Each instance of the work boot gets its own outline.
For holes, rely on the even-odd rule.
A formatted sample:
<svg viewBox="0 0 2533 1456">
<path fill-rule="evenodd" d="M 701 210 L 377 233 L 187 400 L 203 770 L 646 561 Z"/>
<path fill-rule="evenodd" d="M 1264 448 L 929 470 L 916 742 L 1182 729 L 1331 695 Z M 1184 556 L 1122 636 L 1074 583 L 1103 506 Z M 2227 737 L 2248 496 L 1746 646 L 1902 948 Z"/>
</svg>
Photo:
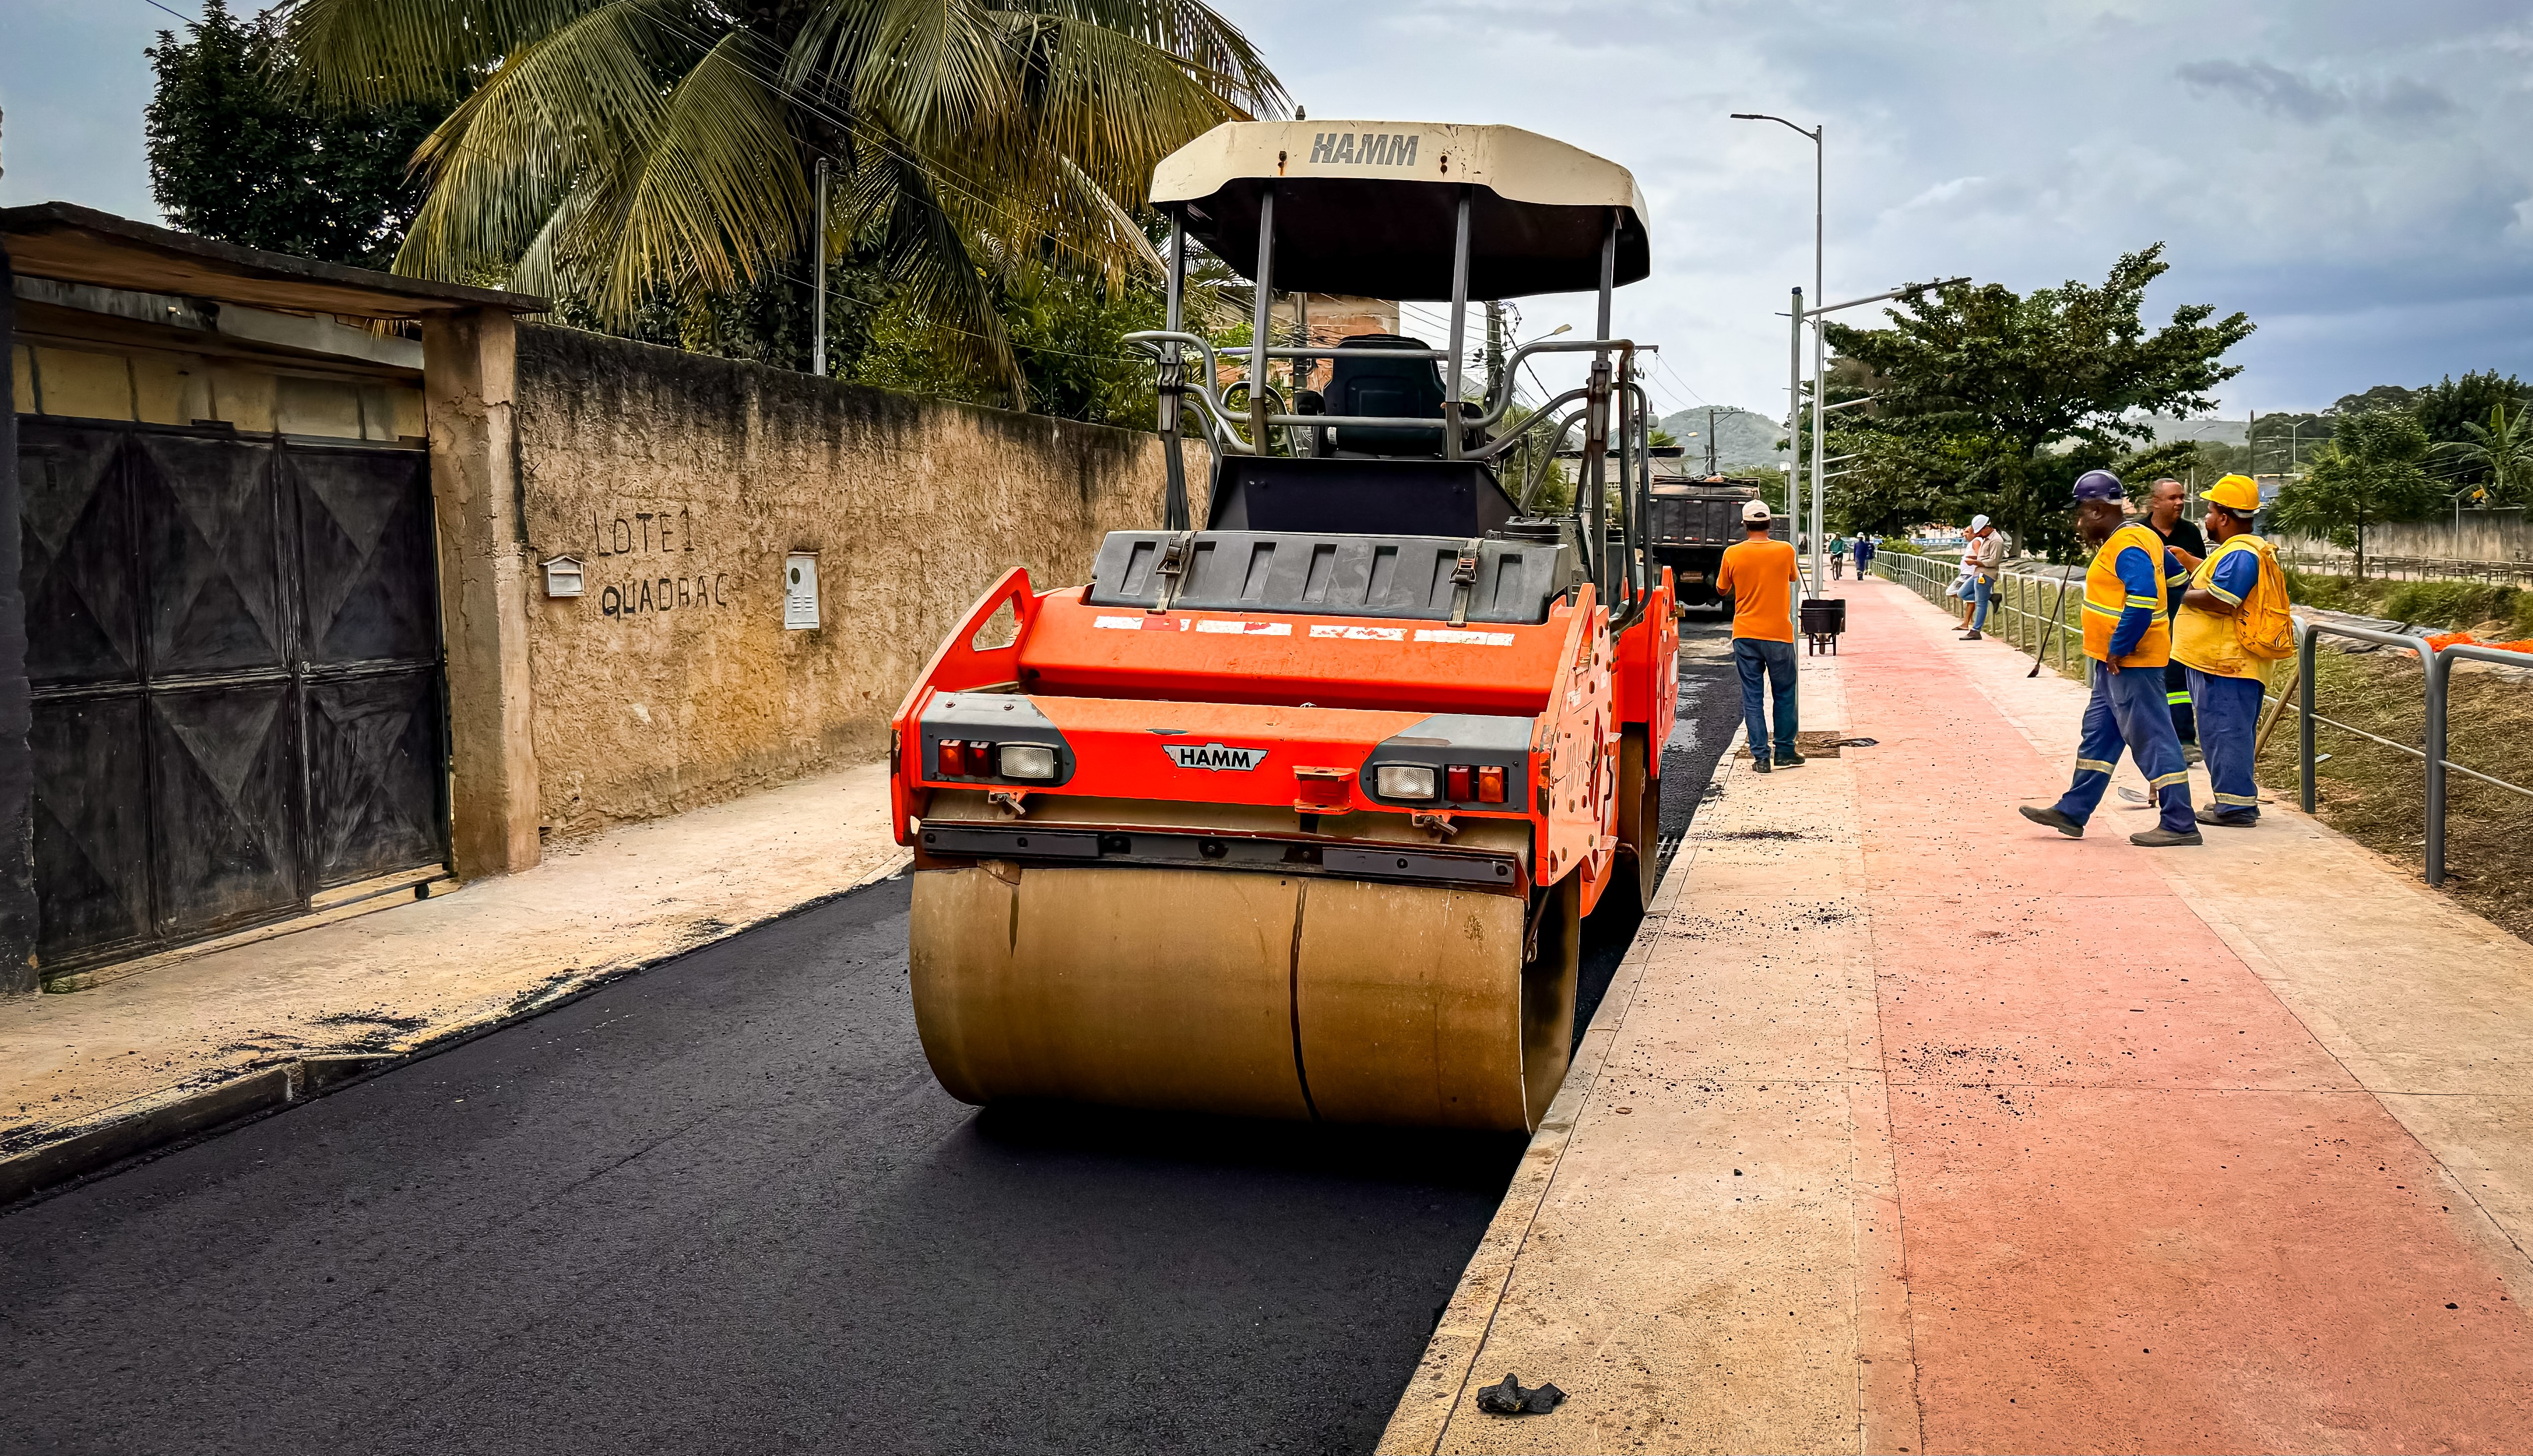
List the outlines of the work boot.
<svg viewBox="0 0 2533 1456">
<path fill-rule="evenodd" d="M 1759 774 L 1766 774 L 1771 772 L 1771 765 L 1767 759 L 1754 755 L 1751 761 L 1752 771 Z"/>
<path fill-rule="evenodd" d="M 2134 834 L 2130 838 L 2131 844 L 2145 847 L 2158 847 L 2184 845 L 2198 845 L 2204 843 L 2203 836 L 2196 831 L 2179 832 L 2159 827 Z"/>
<path fill-rule="evenodd" d="M 1982 640 L 1982 633 L 1974 629 L 1965 633 L 1960 640 L 1967 641 L 1973 641 Z"/>
<path fill-rule="evenodd" d="M 2084 836 L 2086 826 L 2055 806 L 2022 805 L 2019 810 L 2022 815 L 2032 822 L 2053 828 L 2066 837 L 2080 839 Z"/>
<path fill-rule="evenodd" d="M 1808 761 L 1804 756 L 1793 751 L 1779 751 L 1774 758 L 1774 766 L 1780 768 L 1793 768 L 1801 766 Z"/>
<path fill-rule="evenodd" d="M 2220 812 L 2212 808 L 2203 808 L 2196 810 L 2196 818 L 2200 824 L 2233 828 L 2255 828 L 2259 822 L 2257 813 L 2231 812 Z"/>
</svg>

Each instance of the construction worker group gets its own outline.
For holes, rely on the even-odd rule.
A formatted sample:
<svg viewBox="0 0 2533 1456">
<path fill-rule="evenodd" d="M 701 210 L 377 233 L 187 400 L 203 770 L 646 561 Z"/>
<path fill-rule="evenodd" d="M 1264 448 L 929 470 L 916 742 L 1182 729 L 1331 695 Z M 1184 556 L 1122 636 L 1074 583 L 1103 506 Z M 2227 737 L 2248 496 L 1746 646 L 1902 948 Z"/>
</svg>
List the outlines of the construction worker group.
<svg viewBox="0 0 2533 1456">
<path fill-rule="evenodd" d="M 2094 552 L 2084 580 L 2083 632 L 2092 684 L 2071 786 L 2054 804 L 2022 806 L 2024 817 L 2080 839 L 2108 787 L 2124 747 L 2142 770 L 2160 814 L 2157 826 L 2131 836 L 2132 843 L 2150 847 L 2203 844 L 2201 825 L 2248 829 L 2260 819 L 2253 759 L 2268 665 L 2293 650 L 2283 574 L 2269 546 L 2253 532 L 2261 500 L 2254 481 L 2230 474 L 2204 495 L 2213 548 L 2203 559 L 2173 546 L 2168 536 L 2181 493 L 2159 491 L 2152 524 L 2126 521 L 2124 485 L 2108 470 L 2081 475 L 2074 490 L 2079 535 Z M 2209 771 L 2214 803 L 2194 807 L 2178 718 L 2189 713 Z M 2176 663 L 2182 670 L 2179 685 L 2167 687 L 2167 672 Z"/>
</svg>

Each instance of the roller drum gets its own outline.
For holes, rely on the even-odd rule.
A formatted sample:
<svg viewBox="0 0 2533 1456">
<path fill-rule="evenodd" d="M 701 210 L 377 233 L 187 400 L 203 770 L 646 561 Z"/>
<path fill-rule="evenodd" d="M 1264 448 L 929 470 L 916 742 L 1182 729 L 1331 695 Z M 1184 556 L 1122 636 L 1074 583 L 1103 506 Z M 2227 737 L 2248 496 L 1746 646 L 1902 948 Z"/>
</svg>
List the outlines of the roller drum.
<svg viewBox="0 0 2533 1456">
<path fill-rule="evenodd" d="M 918 1030 L 935 1076 L 952 1094 L 975 1104 L 1023 1096 L 1225 1115 L 1514 1131 L 1535 1129 L 1564 1073 L 1571 1037 L 1580 924 L 1574 877 L 1546 894 L 1533 955 L 1525 961 L 1525 901 L 1456 889 L 1226 871 L 985 864 L 918 871 L 913 895 L 911 974 Z"/>
</svg>

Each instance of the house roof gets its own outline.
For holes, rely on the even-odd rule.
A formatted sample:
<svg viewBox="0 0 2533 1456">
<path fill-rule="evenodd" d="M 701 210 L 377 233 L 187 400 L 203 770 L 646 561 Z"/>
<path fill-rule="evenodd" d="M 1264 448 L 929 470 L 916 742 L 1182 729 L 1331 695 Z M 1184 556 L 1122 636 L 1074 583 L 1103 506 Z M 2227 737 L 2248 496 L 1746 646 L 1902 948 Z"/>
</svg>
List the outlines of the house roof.
<svg viewBox="0 0 2533 1456">
<path fill-rule="evenodd" d="M 136 291 L 179 295 L 279 310 L 398 320 L 487 307 L 520 314 L 548 312 L 549 301 L 534 296 L 401 276 L 208 240 L 58 201 L 0 210 L 0 247 L 5 247 L 13 271 L 27 276 Z"/>
</svg>

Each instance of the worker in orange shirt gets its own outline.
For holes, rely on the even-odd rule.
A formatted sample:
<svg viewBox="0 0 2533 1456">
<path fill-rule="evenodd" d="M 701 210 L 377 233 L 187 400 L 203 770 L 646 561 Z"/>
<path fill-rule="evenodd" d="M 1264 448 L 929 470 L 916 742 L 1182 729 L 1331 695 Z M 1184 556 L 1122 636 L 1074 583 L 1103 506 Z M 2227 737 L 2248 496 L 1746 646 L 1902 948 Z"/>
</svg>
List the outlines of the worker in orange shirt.
<svg viewBox="0 0 2533 1456">
<path fill-rule="evenodd" d="M 1752 499 L 1741 508 L 1746 540 L 1726 549 L 1715 579 L 1716 592 L 1734 601 L 1733 655 L 1740 682 L 1747 742 L 1755 772 L 1801 766 L 1806 760 L 1797 752 L 1797 661 L 1792 620 L 1793 587 L 1797 578 L 1797 557 L 1793 545 L 1770 539 L 1771 514 L 1764 500 Z M 1763 685 L 1772 687 L 1775 728 L 1773 750 L 1763 704 Z"/>
</svg>

